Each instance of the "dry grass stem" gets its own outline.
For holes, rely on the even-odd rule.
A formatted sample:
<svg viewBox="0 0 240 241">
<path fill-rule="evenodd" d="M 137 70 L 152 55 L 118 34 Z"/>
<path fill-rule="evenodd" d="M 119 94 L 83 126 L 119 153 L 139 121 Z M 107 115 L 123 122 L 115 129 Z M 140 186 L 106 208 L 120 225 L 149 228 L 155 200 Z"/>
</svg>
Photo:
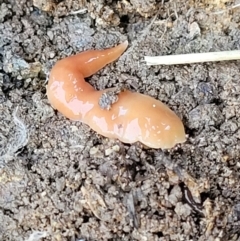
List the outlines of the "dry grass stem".
<svg viewBox="0 0 240 241">
<path fill-rule="evenodd" d="M 26 126 L 22 120 L 18 117 L 18 107 L 17 107 L 13 114 L 13 120 L 16 126 L 16 128 L 14 134 L 9 140 L 6 146 L 1 149 L 0 150 L 0 167 L 5 163 L 10 160 L 16 155 L 17 155 L 17 151 L 23 147 L 28 143 L 28 131 Z"/>
<path fill-rule="evenodd" d="M 240 3 L 237 4 L 232 6 L 224 10 L 222 10 L 212 13 L 214 14 L 218 15 L 216 14 L 222 14 L 233 9 L 240 7 Z"/>
<path fill-rule="evenodd" d="M 81 14 L 85 14 L 88 10 L 89 9 L 85 8 L 83 9 L 82 9 L 75 11 L 70 12 L 70 15 Z"/>
<path fill-rule="evenodd" d="M 145 60 L 147 65 L 166 65 L 187 64 L 195 63 L 212 62 L 223 61 L 232 60 L 236 60 L 240 59 L 240 50 L 235 50 L 231 51 L 213 52 L 205 53 L 201 53 L 185 54 L 177 55 L 157 56 L 152 57 L 150 56 L 145 56 L 144 59 Z"/>
</svg>

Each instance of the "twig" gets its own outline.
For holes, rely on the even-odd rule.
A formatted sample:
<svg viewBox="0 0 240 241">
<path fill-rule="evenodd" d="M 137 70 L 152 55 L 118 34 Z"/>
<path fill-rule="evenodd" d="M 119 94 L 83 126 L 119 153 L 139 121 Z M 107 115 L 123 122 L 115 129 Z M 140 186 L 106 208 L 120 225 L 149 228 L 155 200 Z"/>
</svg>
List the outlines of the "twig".
<svg viewBox="0 0 240 241">
<path fill-rule="evenodd" d="M 149 56 L 145 56 L 144 59 L 145 60 L 147 65 L 166 65 L 187 64 L 193 63 L 212 62 L 218 61 L 235 60 L 239 60 L 240 58 L 240 50 L 234 50 L 232 51 L 213 52 L 205 53 L 201 53 L 185 54 L 177 55 L 159 56 L 155 56 L 153 57 Z"/>
<path fill-rule="evenodd" d="M 148 35 L 154 22 L 155 22 L 157 17 L 159 14 L 160 10 L 159 9 L 156 15 L 155 15 L 148 26 L 143 30 L 142 34 L 138 37 L 137 41 L 134 41 L 131 47 L 127 49 L 123 55 L 124 55 L 128 56 L 139 42 L 141 42 L 144 38 L 144 37 Z"/>
<path fill-rule="evenodd" d="M 226 8 L 228 9 L 217 11 L 218 12 L 213 12 L 213 14 L 217 14 L 215 15 L 220 14 L 221 14 L 226 12 L 235 8 L 240 7 L 240 4 L 236 4 L 236 5 Z"/>
<path fill-rule="evenodd" d="M 70 12 L 69 15 L 81 14 L 85 14 L 88 10 L 89 9 L 85 8 L 83 9 L 82 9 L 75 11 Z"/>
</svg>

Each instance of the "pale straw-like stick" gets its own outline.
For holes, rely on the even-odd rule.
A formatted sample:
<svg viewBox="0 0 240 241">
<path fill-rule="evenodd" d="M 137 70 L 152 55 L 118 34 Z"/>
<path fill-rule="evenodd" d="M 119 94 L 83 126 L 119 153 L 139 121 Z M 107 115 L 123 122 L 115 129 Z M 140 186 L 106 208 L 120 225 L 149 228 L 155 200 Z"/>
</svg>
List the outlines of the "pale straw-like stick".
<svg viewBox="0 0 240 241">
<path fill-rule="evenodd" d="M 195 63 L 210 62 L 222 61 L 233 60 L 239 60 L 240 58 L 240 50 L 235 50 L 231 51 L 214 52 L 204 53 L 199 53 L 185 54 L 177 55 L 157 56 L 152 57 L 150 56 L 145 56 L 144 59 L 145 60 L 147 65 L 166 65 L 187 64 Z"/>
</svg>

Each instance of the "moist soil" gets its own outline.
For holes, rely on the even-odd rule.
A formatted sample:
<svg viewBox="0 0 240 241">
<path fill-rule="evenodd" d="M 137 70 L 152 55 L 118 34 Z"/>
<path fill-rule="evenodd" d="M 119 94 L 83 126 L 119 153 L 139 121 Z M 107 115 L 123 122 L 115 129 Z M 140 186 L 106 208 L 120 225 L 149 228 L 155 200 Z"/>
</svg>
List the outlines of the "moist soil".
<svg viewBox="0 0 240 241">
<path fill-rule="evenodd" d="M 238 1 L 222 0 L 210 0 L 188 1 L 176 0 L 162 1 L 132 0 L 128 1 L 98 0 L 87 1 L 75 0 L 68 1 L 34 0 L 0 0 L 0 7 L 0 179 L 0 240 L 7 241 L 64 240 L 68 241 L 113 240 L 135 241 L 202 240 L 240 240 L 240 177 L 240 72 L 239 61 L 232 61 L 166 66 L 147 66 L 143 60 L 145 56 L 170 55 L 179 54 L 234 50 L 240 49 L 240 9 Z M 46 94 L 46 86 L 50 69 L 56 61 L 67 56 L 89 49 L 101 49 L 114 46 L 127 39 L 130 47 L 119 59 L 87 79 L 96 89 L 104 89 L 110 87 L 121 87 L 149 95 L 167 104 L 183 120 L 188 141 L 170 150 L 154 150 L 143 146 L 139 143 L 126 144 L 100 136 L 83 123 L 68 120 L 50 106 Z"/>
</svg>

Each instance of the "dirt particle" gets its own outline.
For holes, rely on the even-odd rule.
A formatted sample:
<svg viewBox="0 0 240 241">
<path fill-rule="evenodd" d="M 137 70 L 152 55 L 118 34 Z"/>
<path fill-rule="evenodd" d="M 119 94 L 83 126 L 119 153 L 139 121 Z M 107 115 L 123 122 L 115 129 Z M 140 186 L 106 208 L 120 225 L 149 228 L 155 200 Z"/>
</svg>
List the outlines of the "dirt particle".
<svg viewBox="0 0 240 241">
<path fill-rule="evenodd" d="M 50 11 L 54 10 L 54 9 L 56 6 L 56 2 L 53 0 L 33 0 L 33 5 L 39 9 L 43 11 L 49 12 Z"/>
</svg>

